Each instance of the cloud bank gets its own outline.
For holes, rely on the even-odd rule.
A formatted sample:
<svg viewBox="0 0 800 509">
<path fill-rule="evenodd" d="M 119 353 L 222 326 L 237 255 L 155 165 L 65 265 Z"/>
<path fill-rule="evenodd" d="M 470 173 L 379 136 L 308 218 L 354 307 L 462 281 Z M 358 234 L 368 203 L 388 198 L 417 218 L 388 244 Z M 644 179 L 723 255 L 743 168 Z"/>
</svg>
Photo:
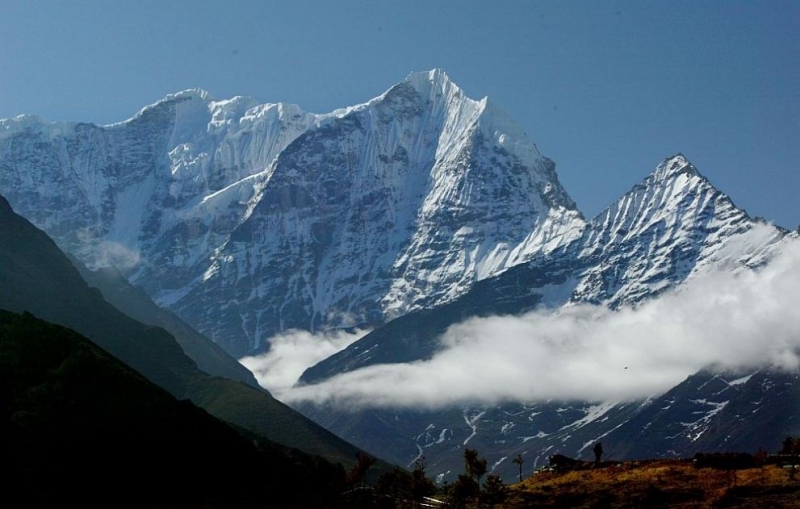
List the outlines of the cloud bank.
<svg viewBox="0 0 800 509">
<path fill-rule="evenodd" d="M 99 238 L 89 229 L 81 229 L 76 232 L 78 238 L 82 244 L 89 247 L 84 254 L 88 255 L 89 261 L 85 262 L 88 268 L 94 270 L 102 268 L 113 267 L 123 271 L 137 267 L 141 262 L 141 256 L 138 251 L 130 248 L 121 242 Z"/>
<path fill-rule="evenodd" d="M 98 267 L 114 267 L 121 270 L 127 270 L 138 266 L 141 261 L 141 257 L 138 251 L 130 249 L 121 243 L 107 240 L 104 240 L 95 246 L 94 257 L 94 264 Z"/>
<path fill-rule="evenodd" d="M 340 351 L 365 335 L 369 331 L 356 331 L 352 333 L 338 331 L 315 335 L 309 332 L 297 330 L 292 330 L 269 339 L 270 351 L 262 355 L 242 358 L 238 361 L 252 371 L 260 385 L 266 388 L 278 397 L 292 387 L 307 368 Z"/>
<path fill-rule="evenodd" d="M 600 306 L 573 305 L 556 312 L 535 312 L 516 317 L 473 318 L 452 327 L 440 338 L 442 349 L 433 359 L 406 364 L 377 365 L 342 374 L 316 385 L 289 388 L 287 375 L 275 395 L 288 403 L 304 401 L 350 406 L 437 407 L 458 404 L 493 404 L 510 401 L 529 402 L 552 399 L 611 400 L 646 397 L 663 393 L 690 375 L 709 365 L 747 369 L 768 365 L 797 370 L 800 337 L 800 240 L 787 241 L 777 256 L 759 271 L 717 272 L 696 277 L 686 284 L 638 307 L 612 311 Z"/>
</svg>

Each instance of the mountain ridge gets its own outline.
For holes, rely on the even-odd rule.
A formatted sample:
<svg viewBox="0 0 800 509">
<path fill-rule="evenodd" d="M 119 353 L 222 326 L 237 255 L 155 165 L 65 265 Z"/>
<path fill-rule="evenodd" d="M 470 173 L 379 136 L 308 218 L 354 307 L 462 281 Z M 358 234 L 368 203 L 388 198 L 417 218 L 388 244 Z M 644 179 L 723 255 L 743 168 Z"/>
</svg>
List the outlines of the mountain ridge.
<svg viewBox="0 0 800 509">
<path fill-rule="evenodd" d="M 507 115 L 487 100 L 471 100 L 442 70 L 415 73 L 367 103 L 321 115 L 303 113 L 298 107 L 279 104 L 257 105 L 245 98 L 217 101 L 204 91 L 192 90 L 170 95 L 124 122 L 104 127 L 78 123 L 63 132 L 53 128 L 10 130 L 0 142 L 0 189 L 24 215 L 51 234 L 61 246 L 91 268 L 112 264 L 159 303 L 171 309 L 236 356 L 266 350 L 270 336 L 291 328 L 314 330 L 357 325 L 373 326 L 412 310 L 446 303 L 484 279 L 576 235 L 584 219 L 559 181 L 553 166 Z"/>
<path fill-rule="evenodd" d="M 392 362 L 380 351 L 405 349 L 402 362 L 428 359 L 435 352 L 435 340 L 447 327 L 472 316 L 485 316 L 489 314 L 522 314 L 538 307 L 555 308 L 565 304 L 580 302 L 618 307 L 622 303 L 634 305 L 722 263 L 734 270 L 762 265 L 778 248 L 787 231 L 755 221 L 735 207 L 728 197 L 718 190 L 693 167 L 682 154 L 665 159 L 649 175 L 605 210 L 587 222 L 579 237 L 561 245 L 557 252 L 546 253 L 477 284 L 474 289 L 437 310 L 419 312 L 419 319 L 425 326 L 414 324 L 416 313 L 411 313 L 364 336 L 346 349 L 310 368 L 299 380 L 303 383 L 318 382 L 334 373 L 353 370 L 378 362 Z M 744 235 L 756 228 L 761 228 L 757 246 L 742 248 L 736 244 Z M 688 213 L 669 223 L 660 215 L 673 216 L 681 208 Z M 668 192 L 676 188 L 675 179 L 687 177 L 675 195 Z M 647 206 L 665 197 L 669 198 L 667 205 Z M 408 349 L 412 343 L 420 349 L 416 355 Z"/>
</svg>

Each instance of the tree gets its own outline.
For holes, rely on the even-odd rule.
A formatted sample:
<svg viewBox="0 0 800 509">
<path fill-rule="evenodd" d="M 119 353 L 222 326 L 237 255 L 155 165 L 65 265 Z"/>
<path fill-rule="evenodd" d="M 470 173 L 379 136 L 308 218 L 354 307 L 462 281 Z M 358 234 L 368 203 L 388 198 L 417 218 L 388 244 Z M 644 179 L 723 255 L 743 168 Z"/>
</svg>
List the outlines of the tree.
<svg viewBox="0 0 800 509">
<path fill-rule="evenodd" d="M 476 450 L 470 449 L 465 449 L 464 453 L 465 467 L 465 474 L 460 474 L 450 490 L 451 500 L 454 507 L 459 508 L 465 507 L 467 502 L 477 500 L 481 494 L 481 480 L 487 471 L 487 462 L 485 458 L 480 458 Z"/>
<path fill-rule="evenodd" d="M 522 466 L 524 462 L 524 458 L 523 458 L 522 454 L 518 454 L 518 455 L 512 462 L 519 465 L 519 481 L 521 484 L 522 480 Z"/>
<path fill-rule="evenodd" d="M 756 463 L 760 470 L 761 477 L 761 481 L 762 485 L 765 484 L 765 470 L 766 462 L 769 456 L 767 452 L 763 448 L 759 447 L 757 451 L 754 455 L 754 459 Z"/>
<path fill-rule="evenodd" d="M 396 468 L 391 472 L 385 472 L 379 476 L 375 484 L 375 492 L 380 502 L 379 507 L 393 508 L 398 506 L 407 507 L 419 507 L 423 505 L 424 498 L 436 494 L 436 488 L 434 484 L 425 474 L 426 462 L 424 457 L 420 457 L 414 463 L 414 469 L 410 472 Z"/>
<path fill-rule="evenodd" d="M 484 458 L 479 458 L 477 451 L 472 449 L 465 449 L 464 453 L 466 474 L 471 478 L 479 485 L 482 477 L 486 474 L 487 468 L 487 460 Z"/>
<path fill-rule="evenodd" d="M 450 487 L 450 499 L 453 507 L 457 509 L 463 509 L 468 501 L 476 499 L 480 493 L 480 488 L 473 478 L 465 474 L 460 474 L 454 483 Z"/>
<path fill-rule="evenodd" d="M 800 455 L 800 437 L 787 436 L 784 440 L 780 454 L 793 455 Z M 797 464 L 797 458 L 793 459 L 791 468 L 788 469 L 789 479 L 791 480 L 795 480 L 797 473 L 796 462 Z"/>
<path fill-rule="evenodd" d="M 396 505 L 396 501 L 404 501 L 409 498 L 410 486 L 411 482 L 409 473 L 397 467 L 392 471 L 381 474 L 376 481 L 374 487 L 377 498 L 380 502 L 379 507 L 394 508 Z"/>
<path fill-rule="evenodd" d="M 600 464 L 601 458 L 603 454 L 603 448 L 601 442 L 597 442 L 594 447 L 593 451 L 595 455 L 595 466 L 598 466 Z"/>
<path fill-rule="evenodd" d="M 432 496 L 436 491 L 435 485 L 430 479 L 426 477 L 426 460 L 424 456 L 421 456 L 414 461 L 414 468 L 411 473 L 411 498 L 415 504 L 420 504 L 425 497 Z"/>
<path fill-rule="evenodd" d="M 358 452 L 356 455 L 357 462 L 349 472 L 347 480 L 348 484 L 355 487 L 364 487 L 366 484 L 366 472 L 375 462 L 376 459 L 362 452 Z"/>
<path fill-rule="evenodd" d="M 507 490 L 506 486 L 498 475 L 491 474 L 487 476 L 483 489 L 483 492 L 480 497 L 482 501 L 489 505 L 490 508 L 497 504 L 502 503 L 507 498 Z"/>
<path fill-rule="evenodd" d="M 800 454 L 800 437 L 787 436 L 783 442 L 782 448 L 780 452 L 782 454 Z"/>
</svg>

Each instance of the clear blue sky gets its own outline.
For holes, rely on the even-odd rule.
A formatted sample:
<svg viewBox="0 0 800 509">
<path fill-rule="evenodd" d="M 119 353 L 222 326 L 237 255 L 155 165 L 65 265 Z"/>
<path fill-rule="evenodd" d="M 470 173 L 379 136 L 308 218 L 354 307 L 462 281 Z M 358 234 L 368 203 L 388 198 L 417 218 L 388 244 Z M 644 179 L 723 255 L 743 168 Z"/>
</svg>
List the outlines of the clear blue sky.
<svg viewBox="0 0 800 509">
<path fill-rule="evenodd" d="M 0 1 L 0 119 L 29 112 L 50 120 L 78 120 L 106 124 L 123 120 L 169 93 L 200 86 L 219 99 L 248 94 L 262 102 L 291 102 L 316 113 L 366 101 L 403 79 L 409 71 L 441 67 L 473 98 L 489 96 L 519 122 L 546 155 L 554 159 L 563 184 L 587 216 L 593 216 L 649 173 L 662 158 L 681 151 L 740 207 L 790 228 L 800 226 L 800 1 L 606 1 L 332 1 L 102 1 Z"/>
</svg>

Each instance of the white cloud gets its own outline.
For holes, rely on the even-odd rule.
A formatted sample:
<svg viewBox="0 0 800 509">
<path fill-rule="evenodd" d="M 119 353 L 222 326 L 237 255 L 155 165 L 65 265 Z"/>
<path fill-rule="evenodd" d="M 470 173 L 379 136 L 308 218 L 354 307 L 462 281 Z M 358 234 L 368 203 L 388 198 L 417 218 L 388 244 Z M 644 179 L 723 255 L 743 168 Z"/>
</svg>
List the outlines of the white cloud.
<svg viewBox="0 0 800 509">
<path fill-rule="evenodd" d="M 286 402 L 303 401 L 349 405 L 432 407 L 457 404 L 566 399 L 598 400 L 639 398 L 662 393 L 701 368 L 714 364 L 732 368 L 771 365 L 797 370 L 800 334 L 800 240 L 787 241 L 773 260 L 759 271 L 711 272 L 634 309 L 626 307 L 615 312 L 599 306 L 573 305 L 556 313 L 536 312 L 517 317 L 473 318 L 450 328 L 440 339 L 442 350 L 431 360 L 406 364 L 376 365 L 339 375 L 317 385 L 296 387 L 280 393 Z"/>
<path fill-rule="evenodd" d="M 278 398 L 289 388 L 294 385 L 305 370 L 322 360 L 342 350 L 365 335 L 368 331 L 356 331 L 352 333 L 341 331 L 328 332 L 317 335 L 305 331 L 291 330 L 283 334 L 269 339 L 270 351 L 261 355 L 243 358 L 238 361 L 252 371 L 260 385 L 266 388 Z"/>
<path fill-rule="evenodd" d="M 120 243 L 112 241 L 105 240 L 96 244 L 93 248 L 93 257 L 94 267 L 114 267 L 120 270 L 125 270 L 133 268 L 139 265 L 141 261 L 139 252 L 131 249 Z"/>
<path fill-rule="evenodd" d="M 126 246 L 120 242 L 100 238 L 93 234 L 91 228 L 77 230 L 76 235 L 83 247 L 78 250 L 82 253 L 81 257 L 88 268 L 94 270 L 102 268 L 113 267 L 123 271 L 134 268 L 139 265 L 141 261 L 141 257 L 139 252 Z"/>
</svg>

